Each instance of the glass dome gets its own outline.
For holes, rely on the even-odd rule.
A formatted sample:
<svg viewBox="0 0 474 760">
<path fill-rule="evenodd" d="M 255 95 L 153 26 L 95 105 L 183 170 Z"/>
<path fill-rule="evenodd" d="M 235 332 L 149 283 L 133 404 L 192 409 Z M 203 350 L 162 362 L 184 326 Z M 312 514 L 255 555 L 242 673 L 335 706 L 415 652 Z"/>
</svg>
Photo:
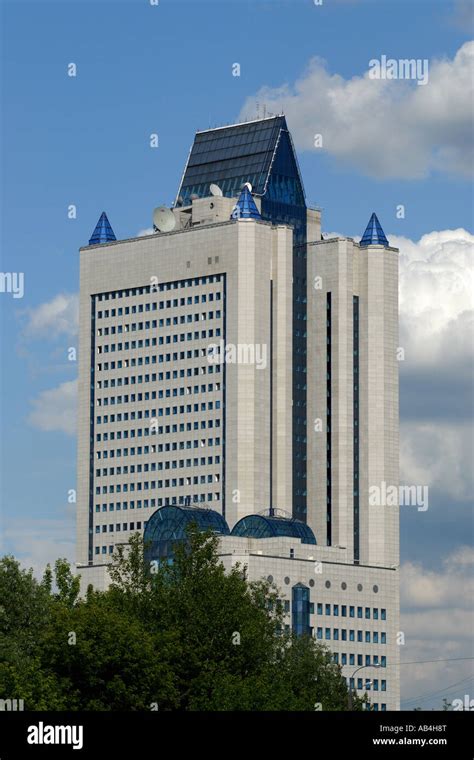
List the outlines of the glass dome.
<svg viewBox="0 0 474 760">
<path fill-rule="evenodd" d="M 152 560 L 165 561 L 171 561 L 173 556 L 173 547 L 176 541 L 187 541 L 187 527 L 193 523 L 203 532 L 210 529 L 214 533 L 222 535 L 229 535 L 230 531 L 228 526 L 222 515 L 216 511 L 211 509 L 179 506 L 165 506 L 155 511 L 148 521 L 144 532 L 145 560 L 148 565 Z"/>
<path fill-rule="evenodd" d="M 231 535 L 236 536 L 243 536 L 255 538 L 262 538 L 283 536 L 288 537 L 294 537 L 300 539 L 302 543 L 309 544 L 317 544 L 316 539 L 312 530 L 307 524 L 293 518 L 287 518 L 271 516 L 257 515 L 250 515 L 241 519 L 232 529 Z"/>
</svg>

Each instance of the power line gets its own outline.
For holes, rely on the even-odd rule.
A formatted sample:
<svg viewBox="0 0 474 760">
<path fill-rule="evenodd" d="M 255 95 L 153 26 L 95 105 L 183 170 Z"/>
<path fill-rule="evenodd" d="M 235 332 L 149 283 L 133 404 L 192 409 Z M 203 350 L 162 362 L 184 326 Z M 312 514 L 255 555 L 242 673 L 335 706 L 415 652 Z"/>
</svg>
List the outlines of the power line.
<svg viewBox="0 0 474 760">
<path fill-rule="evenodd" d="M 439 662 L 452 662 L 457 661 L 474 660 L 474 657 L 463 657 L 459 658 L 452 658 L 432 660 L 416 661 L 410 661 L 400 662 L 399 665 L 412 664 L 432 663 Z"/>
<path fill-rule="evenodd" d="M 405 704 L 410 703 L 418 701 L 424 701 L 425 699 L 432 698 L 442 693 L 446 693 L 450 689 L 458 686 L 463 683 L 470 681 L 472 679 L 472 675 L 459 681 L 447 686 L 429 693 L 415 697 L 410 698 L 406 700 L 401 700 Z"/>
</svg>

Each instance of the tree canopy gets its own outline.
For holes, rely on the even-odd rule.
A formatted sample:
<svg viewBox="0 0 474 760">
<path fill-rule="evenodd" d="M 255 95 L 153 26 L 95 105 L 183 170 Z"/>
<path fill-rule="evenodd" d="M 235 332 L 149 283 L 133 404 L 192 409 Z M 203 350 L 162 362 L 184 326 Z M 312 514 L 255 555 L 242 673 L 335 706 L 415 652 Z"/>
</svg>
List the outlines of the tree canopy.
<svg viewBox="0 0 474 760">
<path fill-rule="evenodd" d="M 84 599 L 79 597 L 79 583 L 66 560 L 58 559 L 53 570 L 47 569 L 40 583 L 10 555 L 0 559 L 0 699 L 23 699 L 26 710 L 211 710 L 281 711 L 347 710 L 348 700 L 346 683 L 329 650 L 309 636 L 297 637 L 285 631 L 283 610 L 277 588 L 264 581 L 248 583 L 244 569 L 238 566 L 226 573 L 218 557 L 218 538 L 190 528 L 188 541 L 176 545 L 173 563 L 150 568 L 145 565 L 142 540 L 138 533 L 132 537 L 129 548 L 119 547 L 110 570 L 112 585 L 104 593 L 89 588 Z M 363 701 L 354 695 L 353 709 L 362 710 Z"/>
</svg>

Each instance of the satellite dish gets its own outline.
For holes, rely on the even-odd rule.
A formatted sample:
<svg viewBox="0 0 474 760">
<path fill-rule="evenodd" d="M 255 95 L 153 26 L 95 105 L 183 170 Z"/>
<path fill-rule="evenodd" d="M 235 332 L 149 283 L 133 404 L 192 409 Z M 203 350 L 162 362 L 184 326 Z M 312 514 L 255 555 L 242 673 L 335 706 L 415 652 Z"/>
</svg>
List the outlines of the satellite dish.
<svg viewBox="0 0 474 760">
<path fill-rule="evenodd" d="M 250 193 L 252 192 L 252 186 L 250 182 L 246 182 L 245 184 L 244 182 L 243 188 L 246 187 L 247 187 Z"/>
<path fill-rule="evenodd" d="M 224 196 L 223 195 L 222 189 L 216 184 L 212 183 L 210 185 L 210 189 L 211 195 L 219 197 L 220 197 Z"/>
<path fill-rule="evenodd" d="M 161 232 L 170 232 L 175 228 L 176 224 L 176 219 L 173 213 L 167 206 L 162 206 L 155 209 L 153 213 L 153 224 L 155 229 Z"/>
</svg>

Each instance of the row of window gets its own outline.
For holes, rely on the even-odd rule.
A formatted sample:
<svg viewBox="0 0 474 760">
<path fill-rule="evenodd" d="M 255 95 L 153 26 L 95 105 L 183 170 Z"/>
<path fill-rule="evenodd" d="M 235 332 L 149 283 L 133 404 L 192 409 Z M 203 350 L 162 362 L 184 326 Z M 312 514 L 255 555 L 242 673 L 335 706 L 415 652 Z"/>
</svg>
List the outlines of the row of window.
<svg viewBox="0 0 474 760">
<path fill-rule="evenodd" d="M 95 452 L 98 460 L 110 458 L 117 458 L 131 456 L 138 456 L 151 454 L 164 451 L 169 451 L 172 444 L 174 450 L 176 443 L 168 443 L 149 446 L 142 446 L 119 449 L 113 449 Z M 193 448 L 202 448 L 206 446 L 211 447 L 215 446 L 217 447 L 221 445 L 221 441 L 220 437 L 204 439 L 193 440 Z M 163 428 L 158 428 L 158 435 L 162 434 L 164 428 L 168 434 L 170 425 Z M 178 426 L 170 426 L 174 428 Z M 182 429 L 180 425 L 180 430 Z"/>
<path fill-rule="evenodd" d="M 96 486 L 95 491 L 96 495 L 104 494 L 136 492 L 151 490 L 189 485 L 195 485 L 209 483 L 220 483 L 220 473 L 195 476 L 191 476 L 184 478 L 178 478 L 153 481 L 145 481 L 134 483 L 111 484 L 100 486 Z"/>
<path fill-rule="evenodd" d="M 366 619 L 371 619 L 378 620 L 379 618 L 379 608 L 372 608 L 372 613 L 370 607 L 365 607 L 365 609 L 361 606 L 356 607 L 336 604 L 327 604 L 317 603 L 317 614 L 320 615 L 324 614 L 329 615 L 346 617 L 348 616 L 352 618 L 356 617 L 360 619 L 364 617 Z M 386 620 L 386 609 L 382 608 L 380 610 L 380 620 Z M 348 609 L 349 611 L 349 615 L 347 615 Z"/>
<path fill-rule="evenodd" d="M 130 439 L 146 437 L 152 436 L 156 433 L 160 434 L 160 427 L 155 425 L 153 429 L 147 428 L 132 428 L 128 430 L 105 432 L 96 434 L 96 442 L 106 442 L 114 440 Z M 191 426 L 188 430 L 194 430 L 216 428 L 220 428 L 220 416 L 219 418 L 197 421 L 191 423 L 187 423 Z M 192 441 L 186 441 L 186 448 L 193 448 L 198 448 L 197 438 Z M 196 413 L 204 410 L 196 408 L 192 410 L 186 406 L 186 412 L 191 413 L 191 411 Z M 179 408 L 179 414 L 184 414 L 184 406 Z M 173 407 L 173 415 L 176 415 L 178 407 Z M 165 444 L 156 444 L 153 448 L 161 447 Z M 167 410 L 166 416 L 169 416 L 169 411 Z M 180 448 L 185 448 L 183 444 Z M 194 407 L 198 407 L 197 403 Z"/>
<path fill-rule="evenodd" d="M 178 299 L 157 302 L 157 301 L 129 306 L 114 308 L 110 310 L 100 311 L 97 312 L 97 319 L 113 318 L 131 314 L 151 312 L 168 308 L 172 308 L 195 304 L 219 301 L 221 300 L 221 292 L 211 292 L 192 296 L 182 297 Z"/>
<path fill-rule="evenodd" d="M 135 529 L 135 522 L 125 523 L 120 523 L 105 525 L 95 525 L 95 534 L 117 532 L 131 530 L 140 530 L 142 527 L 142 521 L 137 521 Z M 147 524 L 146 520 L 143 524 L 143 528 L 145 528 Z"/>
<path fill-rule="evenodd" d="M 211 275 L 164 283 L 159 283 L 117 291 L 111 291 L 95 295 L 97 301 L 102 301 L 113 300 L 128 297 L 134 297 L 158 292 L 162 292 L 201 285 L 205 285 L 216 282 L 220 282 L 223 277 L 219 274 L 215 275 Z"/>
<path fill-rule="evenodd" d="M 163 372 L 158 373 L 157 380 L 160 382 L 167 380 L 196 376 L 206 374 L 213 374 L 214 370 L 214 365 L 207 364 L 197 367 L 188 367 L 187 370 L 183 369 Z M 150 361 L 153 357 L 148 356 L 108 362 L 97 365 L 97 371 L 105 371 L 119 369 L 123 367 L 132 367 L 152 364 L 157 362 Z"/>
<path fill-rule="evenodd" d="M 98 469 L 95 472 L 96 477 L 138 473 L 161 470 L 163 469 L 163 463 L 154 463 L 149 463 L 133 465 L 128 465 Z M 195 467 L 199 466 L 202 467 L 207 465 L 220 464 L 220 455 L 216 455 L 215 457 L 211 456 L 183 460 L 179 460 L 181 467 Z"/>
<path fill-rule="evenodd" d="M 332 636 L 331 633 L 331 628 L 327 628 L 317 627 L 316 639 L 323 639 L 323 629 L 324 631 L 324 639 L 337 641 L 340 639 L 343 641 L 356 641 L 362 643 L 387 644 L 387 639 L 386 632 L 369 631 L 340 629 L 336 628 L 332 628 Z"/>
<path fill-rule="evenodd" d="M 104 353 L 108 353 L 110 345 L 110 352 L 123 351 L 146 348 L 157 345 L 157 338 L 152 339 L 127 341 L 124 343 L 113 344 L 108 344 L 104 346 Z M 174 361 L 204 357 L 208 357 L 208 347 L 204 347 L 197 349 L 189 349 L 185 351 L 177 352 L 173 353 L 171 360 L 170 354 L 166 354 L 166 361 Z M 158 363 L 164 363 L 162 356 Z M 124 366 L 128 366 L 127 360 L 124 360 Z M 104 363 L 105 368 L 108 363 Z M 97 352 L 102 354 L 102 351 Z M 157 363 L 152 360 L 152 363 Z M 102 366 L 100 363 L 98 367 Z M 219 366 L 217 363 L 215 366 Z"/>
<path fill-rule="evenodd" d="M 221 385 L 210 383 L 191 386 L 183 386 L 171 389 L 162 389 L 158 391 L 157 399 L 169 398 L 188 395 L 198 394 L 202 394 L 210 392 L 215 392 L 215 386 Z M 156 374 L 141 376 L 143 375 L 100 381 L 96 383 L 96 389 L 106 389 L 124 385 L 148 382 L 152 381 L 156 382 Z M 161 413 L 158 409 L 158 416 L 163 416 L 163 409 L 161 409 Z M 205 406 L 200 411 L 206 411 Z M 156 411 L 153 416 L 157 416 Z"/>
<path fill-rule="evenodd" d="M 164 407 L 158 409 L 158 415 L 150 419 L 149 426 L 144 428 L 132 428 L 114 431 L 109 431 L 96 434 L 96 442 L 148 437 L 160 432 L 158 424 L 158 418 L 165 416 L 174 416 L 178 414 L 182 415 L 192 413 L 213 412 L 221 409 L 221 402 L 218 400 L 214 402 L 204 402 L 173 407 Z M 214 419 L 203 420 L 185 423 L 181 423 L 180 427 L 183 431 L 188 430 L 196 430 L 216 427 L 220 427 L 220 415 Z M 192 448 L 189 444 L 188 448 Z"/>
<path fill-rule="evenodd" d="M 138 322 L 119 324 L 97 328 L 96 335 L 99 337 L 126 333 L 152 329 L 168 327 L 169 326 L 203 321 L 217 319 L 221 319 L 221 310 L 212 310 L 208 312 L 197 312 L 186 314 L 182 314 L 179 316 L 149 320 L 142 322 Z M 164 301 L 159 304 L 160 309 L 164 308 Z M 132 307 L 132 314 L 135 307 Z M 218 297 L 220 300 L 220 293 Z"/>
<path fill-rule="evenodd" d="M 357 686 L 355 686 L 355 678 L 351 678 L 347 680 L 348 686 L 350 685 L 352 689 L 356 688 L 358 690 L 370 691 L 372 689 L 375 691 L 379 691 L 379 682 L 380 684 L 380 691 L 386 691 L 386 680 L 382 679 L 383 680 L 375 679 L 371 680 L 370 678 L 357 678 Z"/>
<path fill-rule="evenodd" d="M 177 333 L 173 335 L 162 336 L 151 339 L 151 346 L 154 346 L 189 341 L 202 340 L 208 338 L 221 337 L 221 328 L 216 328 L 215 332 L 212 330 L 191 331 L 186 333 Z M 106 354 L 106 353 L 125 350 L 130 350 L 136 347 L 140 348 L 140 341 L 127 341 L 124 343 L 98 344 L 96 350 L 98 355 Z M 159 363 L 163 363 L 163 357 L 158 356 Z M 139 344 L 135 347 L 133 344 Z M 206 355 L 206 351 L 203 355 Z"/>
<path fill-rule="evenodd" d="M 354 665 L 361 666 L 368 666 L 372 665 L 386 668 L 387 664 L 387 656 L 357 654 L 349 653 L 333 653 L 334 662 L 343 666 L 347 665 L 354 666 Z"/>
<path fill-rule="evenodd" d="M 119 511 L 138 508 L 150 508 L 155 509 L 156 507 L 184 505 L 189 504 L 189 500 L 193 503 L 202 503 L 220 500 L 220 492 L 209 492 L 206 494 L 183 495 L 154 499 L 139 499 L 135 500 L 111 503 L 95 504 L 95 512 Z"/>
</svg>

